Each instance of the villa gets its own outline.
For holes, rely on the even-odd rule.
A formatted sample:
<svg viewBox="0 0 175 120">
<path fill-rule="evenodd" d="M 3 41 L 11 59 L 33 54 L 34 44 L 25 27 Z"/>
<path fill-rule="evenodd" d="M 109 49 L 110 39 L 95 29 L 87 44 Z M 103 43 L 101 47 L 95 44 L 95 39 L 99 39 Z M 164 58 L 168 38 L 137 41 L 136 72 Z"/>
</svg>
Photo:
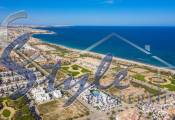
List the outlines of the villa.
<svg viewBox="0 0 175 120">
<path fill-rule="evenodd" d="M 40 104 L 46 102 L 48 102 L 52 100 L 57 99 L 62 97 L 61 91 L 60 90 L 56 90 L 49 92 L 45 91 L 47 90 L 43 88 L 45 87 L 39 86 L 35 88 L 34 88 L 30 91 L 31 95 L 35 101 L 36 103 Z"/>
</svg>

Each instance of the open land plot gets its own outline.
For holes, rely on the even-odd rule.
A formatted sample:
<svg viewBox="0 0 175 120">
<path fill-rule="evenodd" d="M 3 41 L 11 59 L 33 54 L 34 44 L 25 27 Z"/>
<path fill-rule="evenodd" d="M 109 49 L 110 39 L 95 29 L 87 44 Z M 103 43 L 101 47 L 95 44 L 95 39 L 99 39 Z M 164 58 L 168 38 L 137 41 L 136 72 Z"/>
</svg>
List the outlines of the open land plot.
<svg viewBox="0 0 175 120">
<path fill-rule="evenodd" d="M 122 97 L 125 102 L 128 102 L 129 98 L 130 97 L 135 100 L 139 99 L 138 98 L 138 96 L 145 95 L 145 89 L 140 87 L 137 87 L 130 85 L 128 88 L 121 90 L 118 89 L 114 87 L 114 86 L 109 88 L 106 90 L 105 91 L 110 94 L 115 96 Z"/>
<path fill-rule="evenodd" d="M 140 116 L 140 114 L 136 108 L 128 108 L 127 111 L 123 111 L 119 112 L 117 116 L 116 117 L 120 120 L 128 120 L 137 119 L 138 120 L 138 119 L 142 120 L 146 120 L 144 117 Z"/>
<path fill-rule="evenodd" d="M 61 98 L 61 99 L 54 101 L 44 104 L 39 105 L 38 108 L 43 118 L 43 120 L 69 120 L 77 118 L 79 118 L 89 115 L 89 110 L 79 102 L 75 102 L 71 105 L 65 108 L 64 106 L 63 108 L 63 106 L 65 102 L 65 98 Z"/>
<path fill-rule="evenodd" d="M 143 68 L 142 68 L 137 67 L 130 70 L 133 72 L 138 73 L 142 74 L 140 73 L 144 73 L 148 72 L 148 70 Z"/>
<path fill-rule="evenodd" d="M 111 84 L 113 84 L 114 80 L 114 76 L 110 75 L 106 75 L 102 77 L 100 81 L 100 84 L 103 86 L 107 86 Z"/>
<path fill-rule="evenodd" d="M 49 45 L 44 45 L 40 44 L 42 45 L 36 45 L 37 48 L 43 51 L 51 51 L 56 50 L 54 48 L 47 46 Z"/>
<path fill-rule="evenodd" d="M 76 64 L 80 65 L 86 68 L 90 68 L 88 69 L 91 70 L 93 72 L 95 72 L 97 68 L 100 63 L 100 60 L 95 58 L 87 57 L 82 57 L 84 58 L 81 57 L 77 59 Z"/>
</svg>

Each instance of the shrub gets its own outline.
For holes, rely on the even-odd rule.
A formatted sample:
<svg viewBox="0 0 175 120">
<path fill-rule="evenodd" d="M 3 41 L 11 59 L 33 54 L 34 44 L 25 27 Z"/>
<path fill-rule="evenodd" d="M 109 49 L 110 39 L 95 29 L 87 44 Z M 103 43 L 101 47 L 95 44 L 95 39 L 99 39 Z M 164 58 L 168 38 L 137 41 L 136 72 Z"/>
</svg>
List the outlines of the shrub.
<svg viewBox="0 0 175 120">
<path fill-rule="evenodd" d="M 63 70 L 67 71 L 69 68 L 70 67 L 62 67 Z"/>
<path fill-rule="evenodd" d="M 76 76 L 81 73 L 77 72 L 72 72 L 74 71 L 71 72 L 72 76 Z"/>
<path fill-rule="evenodd" d="M 144 76 L 140 74 L 137 74 L 133 77 L 138 80 L 145 81 L 145 76 Z"/>
<path fill-rule="evenodd" d="M 171 84 L 167 84 L 169 85 L 161 85 L 161 87 L 164 87 L 169 89 L 167 90 L 174 91 L 175 91 L 175 85 Z"/>
<path fill-rule="evenodd" d="M 4 117 L 9 117 L 11 113 L 9 110 L 6 109 L 2 111 L 4 112 L 2 113 Z"/>
<path fill-rule="evenodd" d="M 73 65 L 71 66 L 73 70 L 78 70 L 79 68 L 79 66 L 77 65 Z"/>
<path fill-rule="evenodd" d="M 82 73 L 86 73 L 90 72 L 90 71 L 84 68 L 83 67 L 81 71 Z"/>
</svg>

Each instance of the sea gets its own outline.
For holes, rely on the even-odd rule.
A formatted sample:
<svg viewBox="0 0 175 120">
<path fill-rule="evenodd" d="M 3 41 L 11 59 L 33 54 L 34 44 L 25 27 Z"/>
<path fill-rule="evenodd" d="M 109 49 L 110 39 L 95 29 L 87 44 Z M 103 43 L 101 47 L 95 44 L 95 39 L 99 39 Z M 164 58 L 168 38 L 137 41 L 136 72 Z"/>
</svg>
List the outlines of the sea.
<svg viewBox="0 0 175 120">
<path fill-rule="evenodd" d="M 117 26 L 64 26 L 60 27 L 51 27 L 37 28 L 52 31 L 56 34 L 34 34 L 33 37 L 40 39 L 45 42 L 63 46 L 67 47 L 82 50 L 86 50 L 88 47 L 90 51 L 105 54 L 111 53 L 114 56 L 125 59 L 134 61 L 148 64 L 161 67 L 170 67 L 175 66 L 175 27 L 160 27 L 158 26 L 154 27 L 148 26 L 144 27 L 138 26 L 137 27 L 131 26 L 127 27 Z M 110 33 L 119 35 L 120 37 L 115 36 Z M 159 57 L 157 59 L 153 58 L 153 56 Z M 151 54 L 146 54 L 145 50 L 146 51 Z"/>
</svg>

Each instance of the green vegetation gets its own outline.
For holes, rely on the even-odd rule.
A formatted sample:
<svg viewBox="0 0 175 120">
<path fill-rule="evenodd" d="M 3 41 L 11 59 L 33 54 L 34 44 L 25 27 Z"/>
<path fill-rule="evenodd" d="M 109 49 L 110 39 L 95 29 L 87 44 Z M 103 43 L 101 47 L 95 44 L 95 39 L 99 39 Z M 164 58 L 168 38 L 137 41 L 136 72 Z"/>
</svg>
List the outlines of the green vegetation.
<svg viewBox="0 0 175 120">
<path fill-rule="evenodd" d="M 115 120 L 117 119 L 113 116 L 111 116 L 110 115 L 109 120 Z"/>
<path fill-rule="evenodd" d="M 169 84 L 167 85 L 161 85 L 162 88 L 168 88 L 168 90 L 173 91 L 175 91 L 175 85 L 173 84 Z"/>
<path fill-rule="evenodd" d="M 4 117 L 9 117 L 11 113 L 9 110 L 5 109 L 5 111 L 4 109 L 2 113 Z"/>
<path fill-rule="evenodd" d="M 22 98 L 19 98 L 16 100 L 7 99 L 7 103 L 6 101 L 7 106 L 13 107 L 15 109 L 20 109 L 21 108 L 27 104 L 27 102 L 26 102 L 24 97 L 20 97 Z"/>
<path fill-rule="evenodd" d="M 88 73 L 90 73 L 90 71 L 78 65 L 74 64 L 75 65 L 68 66 L 64 66 L 63 65 L 62 70 L 68 74 L 69 74 L 75 77 L 81 74 Z"/>
<path fill-rule="evenodd" d="M 71 75 L 75 77 L 76 76 L 80 74 L 80 72 L 77 72 L 71 71 Z"/>
<path fill-rule="evenodd" d="M 79 70 L 80 66 L 79 66 L 75 64 L 71 66 L 73 70 Z"/>
<path fill-rule="evenodd" d="M 2 103 L 4 101 L 10 99 L 7 97 L 2 97 L 4 98 L 0 98 L 0 102 Z"/>
<path fill-rule="evenodd" d="M 113 110 L 112 109 L 112 114 L 116 114 L 117 113 Z"/>
<path fill-rule="evenodd" d="M 145 81 L 145 76 L 144 76 L 140 74 L 137 74 L 133 77 L 138 80 Z"/>
<path fill-rule="evenodd" d="M 149 112 L 148 116 L 152 116 L 154 114 L 151 112 Z"/>
<path fill-rule="evenodd" d="M 175 76 L 172 76 L 171 80 L 170 78 L 171 83 L 175 85 Z"/>
<path fill-rule="evenodd" d="M 90 71 L 84 68 L 82 68 L 81 72 L 84 73 L 90 73 Z"/>
<path fill-rule="evenodd" d="M 159 91 L 148 87 L 146 86 L 135 83 L 132 82 L 132 85 L 135 87 L 140 87 L 145 89 L 145 91 L 146 91 L 153 95 L 158 95 L 159 93 Z"/>
<path fill-rule="evenodd" d="M 70 67 L 62 67 L 63 70 L 67 71 L 69 68 Z"/>
<path fill-rule="evenodd" d="M 171 84 L 175 85 L 175 79 L 171 79 Z"/>
<path fill-rule="evenodd" d="M 5 99 L 7 100 L 6 104 L 8 104 L 6 105 L 13 108 L 17 111 L 16 112 L 13 119 L 16 120 L 34 120 L 34 117 L 33 117 L 31 112 L 30 112 L 28 104 L 24 97 L 20 97 L 22 98 L 18 98 L 17 100 Z"/>
<path fill-rule="evenodd" d="M 112 70 L 117 71 L 121 70 L 121 67 L 117 66 L 118 67 L 113 67 Z"/>
<path fill-rule="evenodd" d="M 172 78 L 170 78 L 171 84 L 163 85 L 161 85 L 162 88 L 166 88 L 171 91 L 175 91 L 175 76 L 172 76 Z"/>
</svg>

